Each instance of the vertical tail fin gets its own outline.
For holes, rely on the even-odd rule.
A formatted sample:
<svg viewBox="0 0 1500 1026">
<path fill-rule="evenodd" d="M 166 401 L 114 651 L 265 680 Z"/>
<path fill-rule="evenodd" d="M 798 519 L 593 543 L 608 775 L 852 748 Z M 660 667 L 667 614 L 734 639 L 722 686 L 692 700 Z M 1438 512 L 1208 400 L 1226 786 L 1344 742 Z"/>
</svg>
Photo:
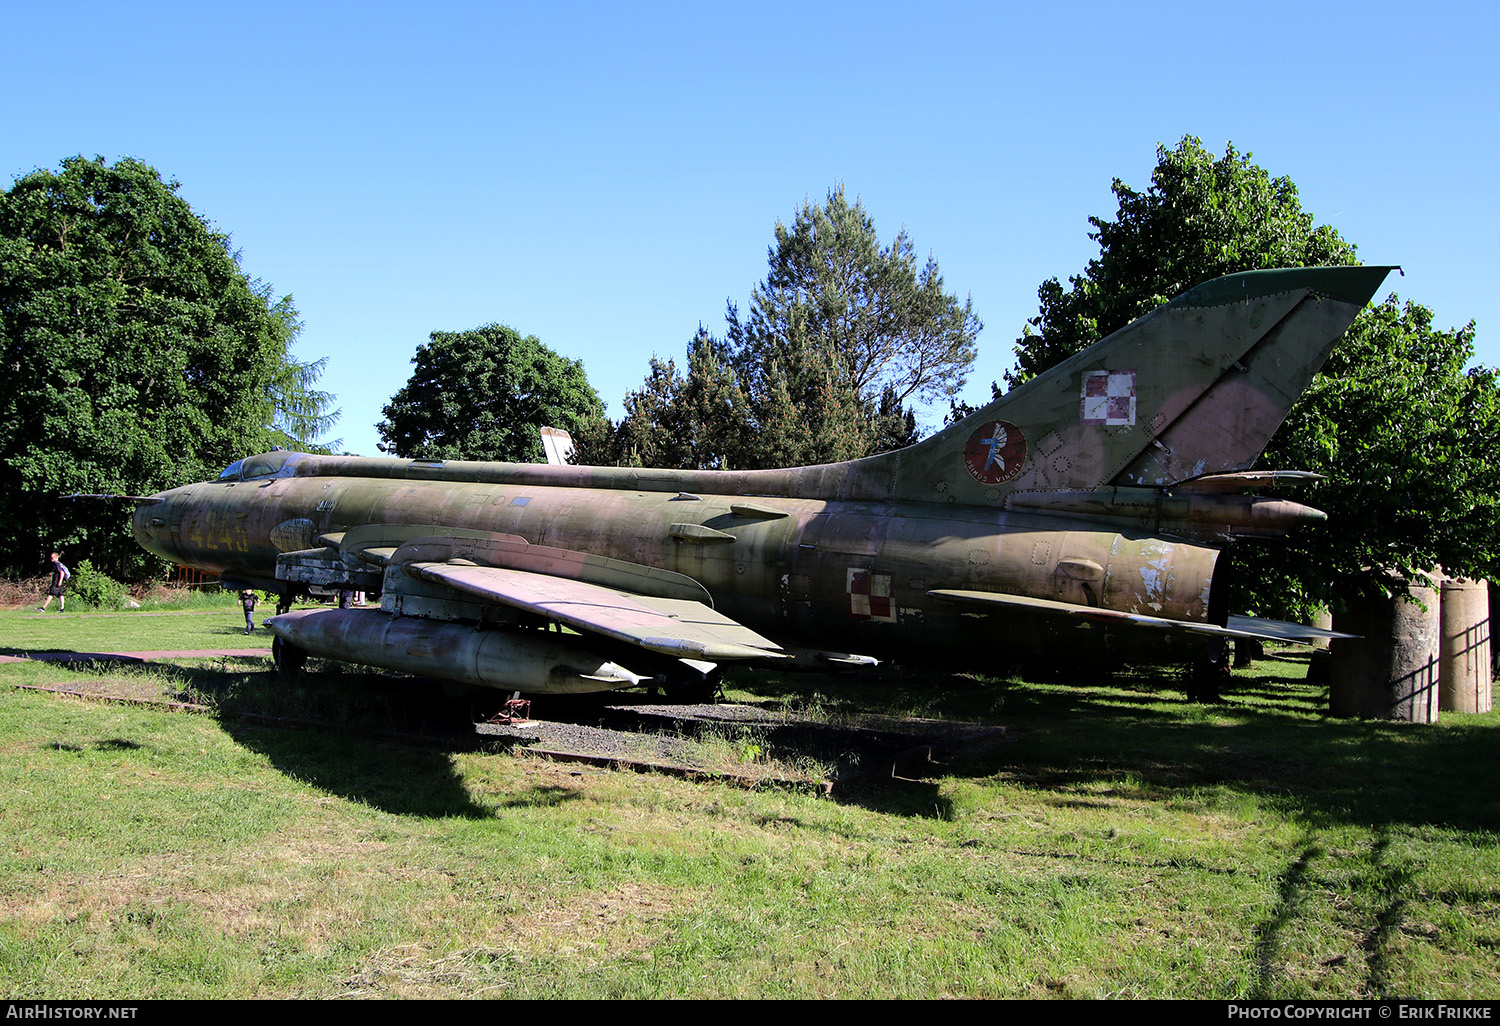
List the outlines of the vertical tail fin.
<svg viewBox="0 0 1500 1026">
<path fill-rule="evenodd" d="M 1243 470 L 1253 463 L 1344 332 L 1392 267 L 1332 267 L 1244 272 L 1203 283 L 919 444 L 875 460 L 894 458 L 895 498 L 995 505 L 1017 491 L 1090 490 L 1114 485 L 1165 486 L 1206 474 Z"/>
</svg>

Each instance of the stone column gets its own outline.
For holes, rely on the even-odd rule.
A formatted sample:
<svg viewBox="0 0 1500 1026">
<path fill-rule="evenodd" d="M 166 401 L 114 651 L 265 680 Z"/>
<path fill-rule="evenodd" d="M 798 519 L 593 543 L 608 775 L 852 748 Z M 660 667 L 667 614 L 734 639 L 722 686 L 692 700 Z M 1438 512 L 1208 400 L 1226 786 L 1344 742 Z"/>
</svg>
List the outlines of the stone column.
<svg viewBox="0 0 1500 1026">
<path fill-rule="evenodd" d="M 1440 705 L 1443 710 L 1470 713 L 1489 712 L 1492 707 L 1492 678 L 1489 593 L 1487 582 L 1446 578 L 1441 582 Z"/>
<path fill-rule="evenodd" d="M 1408 596 L 1361 598 L 1350 602 L 1334 616 L 1334 630 L 1361 636 L 1356 639 L 1336 639 L 1331 642 L 1330 713 L 1335 716 L 1393 719 L 1424 723 L 1436 722 L 1438 716 L 1439 618 L 1439 593 L 1435 588 L 1412 585 Z"/>
<path fill-rule="evenodd" d="M 1324 607 L 1313 617 L 1311 626 L 1327 630 L 1333 630 L 1333 616 L 1330 610 Z M 1312 644 L 1311 649 L 1328 649 L 1330 643 L 1328 639 L 1320 639 Z"/>
</svg>

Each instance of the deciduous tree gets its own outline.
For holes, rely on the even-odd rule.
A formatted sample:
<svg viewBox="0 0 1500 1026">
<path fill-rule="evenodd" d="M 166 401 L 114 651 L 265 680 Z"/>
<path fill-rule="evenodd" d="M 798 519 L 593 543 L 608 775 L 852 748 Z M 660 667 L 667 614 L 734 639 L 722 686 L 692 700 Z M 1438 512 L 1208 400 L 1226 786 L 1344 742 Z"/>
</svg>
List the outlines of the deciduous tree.
<svg viewBox="0 0 1500 1026">
<path fill-rule="evenodd" d="M 523 336 L 513 328 L 492 324 L 464 332 L 432 332 L 429 343 L 417 347 L 412 376 L 384 408 L 385 419 L 375 426 L 392 453 L 406 458 L 459 459 L 531 462 L 544 459 L 539 430 L 544 425 L 571 431 L 603 414 L 602 402 L 588 381 L 581 362 L 559 356 L 533 336 Z"/>
<path fill-rule="evenodd" d="M 1492 576 L 1500 569 L 1500 521 L 1495 510 L 1500 481 L 1489 455 L 1500 438 L 1500 410 L 1493 371 L 1465 368 L 1473 356 L 1474 328 L 1435 330 L 1430 311 L 1416 304 L 1401 305 L 1394 296 L 1362 313 L 1270 444 L 1261 464 L 1268 469 L 1311 469 L 1327 479 L 1298 498 L 1325 510 L 1330 519 L 1281 543 L 1235 550 L 1237 607 L 1277 615 L 1306 615 L 1310 606 L 1332 601 L 1336 590 L 1376 579 L 1363 570 L 1378 567 L 1411 576 L 1441 564 L 1450 572 Z M 1012 385 L 1029 379 L 1193 285 L 1220 275 L 1261 268 L 1355 263 L 1355 248 L 1303 209 L 1291 179 L 1271 176 L 1230 145 L 1217 160 L 1195 138 L 1185 138 L 1175 149 L 1160 148 L 1151 186 L 1143 193 L 1115 180 L 1119 209 L 1114 219 L 1090 218 L 1100 253 L 1066 288 L 1054 277 L 1039 288 L 1040 310 L 1016 343 L 1017 369 L 1006 377 Z"/>
<path fill-rule="evenodd" d="M 1016 346 L 1017 367 L 1006 376 L 1010 386 L 1018 385 L 1197 284 L 1227 274 L 1269 267 L 1323 266 L 1355 264 L 1355 249 L 1329 227 L 1316 225 L 1313 216 L 1302 209 L 1295 183 L 1285 176 L 1274 178 L 1231 144 L 1217 160 L 1195 137 L 1185 137 L 1174 150 L 1161 146 L 1149 189 L 1140 193 L 1117 178 L 1111 186 L 1119 207 L 1113 219 L 1090 217 L 1091 238 L 1099 243 L 1099 255 L 1064 287 L 1055 276 L 1039 287 L 1040 312 L 1026 324 Z"/>
<path fill-rule="evenodd" d="M 1309 469 L 1325 476 L 1304 499 L 1329 513 L 1329 521 L 1288 537 L 1285 545 L 1248 547 L 1236 553 L 1236 584 L 1244 606 L 1274 615 L 1301 615 L 1356 588 L 1382 587 L 1382 576 L 1362 572 L 1371 567 L 1414 579 L 1440 566 L 1449 574 L 1494 579 L 1500 571 L 1500 465 L 1491 457 L 1500 443 L 1500 390 L 1494 370 L 1468 366 L 1474 355 L 1475 324 L 1458 329 L 1436 329 L 1430 309 L 1392 296 L 1363 311 L 1269 445 L 1261 464 L 1270 469 Z"/>
<path fill-rule="evenodd" d="M 298 362 L 290 354 L 300 326 L 290 297 L 280 298 L 243 272 L 226 236 L 210 227 L 177 194 L 178 185 L 142 162 L 66 159 L 58 172 L 39 170 L 17 180 L 0 198 L 0 341 L 8 383 L 0 396 L 0 563 L 11 571 L 31 572 L 48 547 L 63 547 L 122 577 L 139 575 L 143 559 L 120 509 L 59 502 L 60 493 L 149 492 L 211 476 L 238 457 L 279 444 L 312 442 L 331 422 L 328 395 L 314 388 L 323 361 Z"/>
</svg>

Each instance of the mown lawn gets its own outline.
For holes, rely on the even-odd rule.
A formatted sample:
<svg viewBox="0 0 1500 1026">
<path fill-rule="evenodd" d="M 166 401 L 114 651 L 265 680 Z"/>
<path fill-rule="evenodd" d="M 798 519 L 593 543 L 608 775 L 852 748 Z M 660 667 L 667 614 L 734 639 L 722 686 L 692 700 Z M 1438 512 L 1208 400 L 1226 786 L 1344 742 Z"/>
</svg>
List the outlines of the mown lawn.
<svg viewBox="0 0 1500 1026">
<path fill-rule="evenodd" d="M 1448 716 L 1436 727 L 1330 720 L 1299 656 L 1261 662 L 1217 707 L 1188 706 L 1170 674 L 1045 683 L 887 670 L 850 677 L 738 675 L 731 696 L 837 720 L 870 711 L 1005 724 L 1007 740 L 944 758 L 923 779 L 875 782 L 840 800 L 572 766 L 376 735 L 388 696 L 325 673 L 308 682 L 322 710 L 345 708 L 360 727 L 312 730 L 0 689 L 0 997 L 382 996 L 629 997 L 1500 997 L 1500 802 L 1492 783 L 1500 715 Z M 0 664 L 0 683 L 69 684 L 202 698 L 223 708 L 282 689 L 255 661 L 201 660 L 175 668 Z M 211 616 L 78 616 L 66 625 L 0 612 L 0 649 L 76 645 L 89 651 L 246 646 Z"/>
</svg>

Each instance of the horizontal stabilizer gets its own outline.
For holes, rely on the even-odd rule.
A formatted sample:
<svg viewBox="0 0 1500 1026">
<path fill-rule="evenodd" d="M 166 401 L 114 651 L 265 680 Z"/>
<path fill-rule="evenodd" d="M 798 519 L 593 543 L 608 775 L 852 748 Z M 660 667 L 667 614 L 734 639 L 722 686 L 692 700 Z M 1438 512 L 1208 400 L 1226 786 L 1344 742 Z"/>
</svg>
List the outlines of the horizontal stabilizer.
<svg viewBox="0 0 1500 1026">
<path fill-rule="evenodd" d="M 1203 493 L 1216 494 L 1237 492 L 1249 488 L 1276 488 L 1309 484 L 1323 479 L 1323 475 L 1307 471 L 1275 470 L 1212 474 L 1173 484 L 1174 493 Z"/>
<path fill-rule="evenodd" d="M 1291 623 L 1250 617 L 1230 617 L 1228 626 L 1180 620 L 1031 597 L 993 592 L 941 589 L 927 592 L 931 596 L 953 602 L 978 606 L 999 607 L 1036 614 L 1069 617 L 1095 624 L 1175 631 L 1220 638 L 1241 638 L 1310 644 L 1319 640 L 1354 636 Z"/>
<path fill-rule="evenodd" d="M 1324 641 L 1356 638 L 1360 636 L 1291 622 L 1254 617 L 1232 615 L 1227 618 L 1228 626 L 1264 640 L 1283 641 L 1308 644 Z"/>
<path fill-rule="evenodd" d="M 1322 511 L 1289 500 L 1232 494 L 1233 488 L 1192 490 L 1175 487 L 1170 494 L 1164 488 L 1112 487 L 1085 491 L 1029 491 L 1011 494 L 1004 503 L 1008 509 L 1058 513 L 1211 541 L 1225 541 L 1243 537 L 1277 537 L 1305 523 L 1327 519 Z"/>
</svg>

